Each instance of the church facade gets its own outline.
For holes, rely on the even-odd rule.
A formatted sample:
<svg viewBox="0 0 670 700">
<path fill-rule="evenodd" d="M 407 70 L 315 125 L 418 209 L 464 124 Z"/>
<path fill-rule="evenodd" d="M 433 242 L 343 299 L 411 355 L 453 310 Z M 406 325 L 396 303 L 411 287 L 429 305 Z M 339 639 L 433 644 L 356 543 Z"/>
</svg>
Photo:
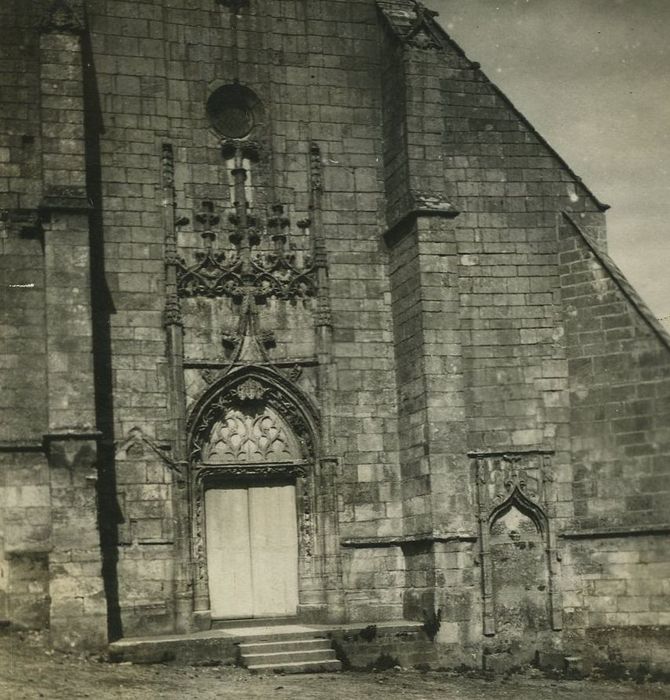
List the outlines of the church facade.
<svg viewBox="0 0 670 700">
<path fill-rule="evenodd" d="M 326 624 L 425 621 L 443 665 L 480 664 L 482 653 L 529 655 L 538 650 L 595 650 L 602 655 L 666 666 L 670 617 L 670 340 L 607 254 L 604 206 L 436 22 L 435 14 L 412 0 L 180 0 L 3 1 L 0 178 L 2 301 L 0 461 L 0 619 L 50 631 L 58 646 L 97 649 L 113 639 L 207 630 L 224 620 L 273 619 Z"/>
</svg>

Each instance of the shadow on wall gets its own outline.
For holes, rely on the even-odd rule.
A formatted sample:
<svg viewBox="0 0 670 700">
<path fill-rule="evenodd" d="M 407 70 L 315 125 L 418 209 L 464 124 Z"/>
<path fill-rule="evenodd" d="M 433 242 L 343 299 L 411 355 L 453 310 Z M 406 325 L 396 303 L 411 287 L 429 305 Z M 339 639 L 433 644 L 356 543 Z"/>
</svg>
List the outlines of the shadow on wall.
<svg viewBox="0 0 670 700">
<path fill-rule="evenodd" d="M 119 603 L 117 566 L 118 556 L 117 549 L 118 527 L 122 516 L 116 497 L 116 477 L 114 457 L 114 421 L 110 318 L 115 311 L 105 275 L 105 262 L 100 138 L 104 131 L 93 52 L 89 32 L 85 31 L 82 37 L 83 84 L 84 88 L 87 194 L 92 205 L 89 228 L 90 232 L 91 292 L 96 423 L 102 434 L 98 458 L 97 506 L 102 562 L 102 572 L 107 605 L 108 638 L 112 640 L 123 637 Z"/>
</svg>

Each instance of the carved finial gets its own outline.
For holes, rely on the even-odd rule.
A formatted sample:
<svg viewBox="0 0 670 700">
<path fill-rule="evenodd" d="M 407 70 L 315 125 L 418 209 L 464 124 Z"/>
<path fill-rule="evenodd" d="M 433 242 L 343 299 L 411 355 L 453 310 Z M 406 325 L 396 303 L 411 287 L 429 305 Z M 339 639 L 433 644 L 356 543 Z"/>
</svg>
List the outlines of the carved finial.
<svg viewBox="0 0 670 700">
<path fill-rule="evenodd" d="M 280 203 L 275 203 L 272 208 L 267 220 L 267 226 L 271 233 L 271 237 L 279 251 L 283 251 L 284 244 L 287 242 L 288 238 L 290 223 L 290 218 L 284 213 L 284 205 Z"/>
<path fill-rule="evenodd" d="M 319 300 L 315 318 L 315 323 L 317 326 L 332 327 L 332 314 L 330 306 L 327 299 L 320 297 Z"/>
<path fill-rule="evenodd" d="M 161 156 L 162 174 L 163 186 L 166 188 L 174 188 L 174 157 L 172 145 L 168 143 L 163 143 L 162 146 Z"/>
<path fill-rule="evenodd" d="M 310 187 L 313 192 L 323 192 L 322 171 L 322 165 L 321 150 L 319 146 L 315 141 L 310 144 Z"/>
<path fill-rule="evenodd" d="M 179 298 L 176 292 L 169 295 L 167 299 L 164 311 L 164 326 L 180 325 L 179 326 L 183 325 Z"/>
<path fill-rule="evenodd" d="M 418 0 L 414 0 L 415 10 L 417 17 L 436 17 L 440 14 L 437 11 L 431 10 L 424 5 Z"/>
<path fill-rule="evenodd" d="M 236 395 L 240 401 L 246 401 L 259 400 L 263 398 L 269 389 L 256 380 L 251 378 L 248 378 L 231 390 L 231 393 Z"/>
<path fill-rule="evenodd" d="M 433 19 L 440 13 L 427 8 L 417 0 L 414 0 L 414 10 L 416 18 L 412 26 L 403 39 L 404 42 L 419 49 L 442 49 L 442 41 Z"/>
</svg>

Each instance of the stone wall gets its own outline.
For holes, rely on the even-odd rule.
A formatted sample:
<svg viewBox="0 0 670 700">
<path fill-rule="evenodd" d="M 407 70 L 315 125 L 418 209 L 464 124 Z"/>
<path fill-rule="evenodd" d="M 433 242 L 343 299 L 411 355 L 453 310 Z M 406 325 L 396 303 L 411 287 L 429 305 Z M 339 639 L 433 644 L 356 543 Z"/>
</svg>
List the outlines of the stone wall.
<svg viewBox="0 0 670 700">
<path fill-rule="evenodd" d="M 667 522 L 670 503 L 670 433 L 668 428 L 670 384 L 670 338 L 640 300 L 608 256 L 598 248 L 578 219 L 563 221 L 561 227 L 561 288 L 570 374 L 571 445 L 573 458 L 575 522 L 584 528 L 625 525 L 640 526 Z"/>
<path fill-rule="evenodd" d="M 88 1 L 86 17 L 77 1 L 45 15 L 46 4 L 4 3 L 3 127 L 0 144 L 0 264 L 3 274 L 0 429 L 0 614 L 36 627 L 49 620 L 60 645 L 101 645 L 106 621 L 111 636 L 181 631 L 206 622 L 207 583 L 199 580 L 198 479 L 192 479 L 194 422 L 218 393 L 225 399 L 251 365 L 260 385 L 271 377 L 304 426 L 310 464 L 299 466 L 302 612 L 311 619 L 374 621 L 408 618 L 432 624 L 442 657 L 469 664 L 483 650 L 510 655 L 510 647 L 581 645 L 600 629 L 644 629 L 667 623 L 667 554 L 669 341 L 605 254 L 603 205 L 423 9 L 403 0 L 337 0 L 302 3 L 255 0 L 236 14 L 225 2 L 194 0 L 166 8 L 152 2 Z M 220 266 L 244 249 L 268 255 L 281 249 L 309 278 L 309 293 L 285 295 L 227 288 L 184 291 L 183 274 L 208 257 Z M 246 143 L 218 132 L 209 97 L 238 82 L 253 92 L 252 129 Z M 538 591 L 526 596 L 536 614 L 523 641 L 509 591 L 526 584 Z M 532 543 L 536 578 L 522 581 L 509 560 L 523 562 Z"/>
<path fill-rule="evenodd" d="M 626 628 L 634 637 L 649 637 L 646 647 L 630 642 L 634 661 L 667 668 L 668 662 L 662 628 L 670 622 L 666 584 L 670 571 L 670 556 L 667 545 L 670 434 L 668 430 L 668 400 L 670 384 L 670 340 L 665 332 L 579 218 L 562 219 L 560 229 L 561 297 L 563 301 L 570 375 L 570 398 L 574 517 L 566 533 L 566 617 L 571 631 L 584 637 L 602 658 L 627 658 Z"/>
</svg>

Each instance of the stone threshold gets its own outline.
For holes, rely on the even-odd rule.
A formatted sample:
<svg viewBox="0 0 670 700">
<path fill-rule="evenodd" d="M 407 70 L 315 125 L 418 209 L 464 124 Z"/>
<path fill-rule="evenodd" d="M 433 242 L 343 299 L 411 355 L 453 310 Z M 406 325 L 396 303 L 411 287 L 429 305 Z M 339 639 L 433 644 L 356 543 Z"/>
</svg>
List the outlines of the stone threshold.
<svg viewBox="0 0 670 700">
<path fill-rule="evenodd" d="M 410 640 L 418 640 L 424 637 L 423 622 L 396 620 L 395 621 L 347 623 L 343 624 L 272 624 L 270 620 L 266 626 L 249 626 L 240 621 L 240 626 L 187 633 L 125 638 L 110 643 L 108 647 L 110 661 L 141 664 L 172 663 L 187 665 L 234 665 L 240 663 L 240 644 L 254 642 L 311 640 L 315 639 L 338 640 L 341 644 L 363 639 L 376 646 L 387 641 L 402 639 L 404 645 Z"/>
<path fill-rule="evenodd" d="M 291 635 L 298 634 L 312 635 L 325 637 L 334 633 L 355 634 L 373 627 L 381 634 L 421 631 L 424 626 L 424 622 L 402 620 L 375 622 L 364 622 L 337 624 L 314 624 L 288 623 L 274 624 L 270 620 L 264 625 L 245 625 L 243 621 L 237 626 L 178 634 L 172 634 L 138 637 L 128 637 L 109 643 L 110 650 L 119 650 L 142 644 L 152 643 L 159 644 L 189 641 L 223 639 L 237 643 L 246 639 L 259 638 L 266 636 Z"/>
</svg>

